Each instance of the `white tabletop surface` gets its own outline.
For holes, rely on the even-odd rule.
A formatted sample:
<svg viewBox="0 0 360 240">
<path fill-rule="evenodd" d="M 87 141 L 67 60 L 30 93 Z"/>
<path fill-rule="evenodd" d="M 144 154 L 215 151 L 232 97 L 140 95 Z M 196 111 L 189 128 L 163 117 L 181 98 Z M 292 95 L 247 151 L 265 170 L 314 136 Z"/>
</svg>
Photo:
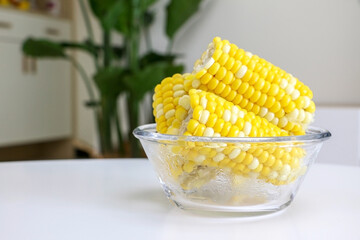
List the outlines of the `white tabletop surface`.
<svg viewBox="0 0 360 240">
<path fill-rule="evenodd" d="M 205 216 L 183 211 L 173 206 L 166 198 L 148 161 L 142 160 L 103 160 L 74 160 L 19 162 L 0 162 L 0 240 L 36 240 L 95 239 L 99 240 L 118 239 L 182 239 L 301 239 L 360 239 L 360 168 L 336 165 L 314 164 L 293 203 L 284 211 L 271 216 L 246 218 Z"/>
</svg>

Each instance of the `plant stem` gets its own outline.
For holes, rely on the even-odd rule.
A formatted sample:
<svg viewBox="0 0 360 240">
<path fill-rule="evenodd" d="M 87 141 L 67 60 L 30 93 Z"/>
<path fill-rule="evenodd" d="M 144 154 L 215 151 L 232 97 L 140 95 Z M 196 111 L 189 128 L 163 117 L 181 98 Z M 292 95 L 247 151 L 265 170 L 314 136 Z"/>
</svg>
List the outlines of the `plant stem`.
<svg viewBox="0 0 360 240">
<path fill-rule="evenodd" d="M 118 142 L 118 151 L 120 155 L 124 155 L 125 152 L 123 139 L 122 137 L 121 126 L 120 119 L 118 113 L 118 106 L 116 102 L 116 106 L 114 114 L 115 123 L 117 132 Z"/>
<path fill-rule="evenodd" d="M 101 98 L 101 106 L 102 112 L 101 117 L 102 115 L 101 122 L 101 128 L 103 136 L 103 143 L 104 147 L 103 152 L 105 155 L 108 154 L 113 154 L 114 152 L 112 141 L 111 121 L 114 110 L 114 102 L 115 102 L 111 97 L 103 96 Z"/>
<path fill-rule="evenodd" d="M 103 38 L 104 54 L 104 67 L 106 67 L 110 66 L 111 62 L 111 32 L 109 30 L 105 30 L 104 28 L 103 34 Z"/>
<path fill-rule="evenodd" d="M 145 27 L 144 30 L 145 44 L 146 42 L 147 51 L 150 52 L 152 51 L 152 45 L 149 31 L 148 27 Z"/>
<path fill-rule="evenodd" d="M 80 7 L 82 14 L 82 15 L 84 19 L 85 25 L 88 35 L 89 41 L 93 48 L 95 48 L 96 44 L 95 46 L 94 36 L 90 20 L 89 16 L 87 12 L 84 0 L 79 0 Z M 97 57 L 94 57 L 94 62 L 96 69 L 99 69 L 99 64 L 97 60 Z"/>
<path fill-rule="evenodd" d="M 129 35 L 126 39 L 126 44 L 127 64 L 133 75 L 137 74 L 139 70 L 139 58 L 140 22 L 139 23 L 140 17 L 140 7 L 139 0 L 132 0 L 131 25 Z M 127 107 L 129 119 L 129 126 L 128 139 L 130 143 L 131 149 L 131 156 L 133 157 L 140 156 L 139 146 L 137 139 L 133 136 L 132 132 L 138 125 L 139 103 L 134 96 L 135 93 L 129 92 L 127 95 Z"/>
<path fill-rule="evenodd" d="M 102 126 L 101 111 L 98 110 L 100 110 L 97 106 L 94 110 L 94 112 L 96 124 L 98 136 L 99 138 L 101 154 L 102 153 L 104 152 L 106 147 L 105 146 L 105 141 L 104 134 L 102 134 Z"/>
<path fill-rule="evenodd" d="M 134 136 L 132 133 L 132 131 L 136 128 L 138 124 L 139 106 L 139 102 L 129 94 L 127 101 L 128 110 L 130 126 L 130 130 L 128 134 L 128 138 L 130 142 L 131 150 L 131 156 L 134 157 L 140 157 L 140 150 L 139 146 L 138 141 Z"/>
<path fill-rule="evenodd" d="M 140 38 L 139 36 L 140 30 L 139 21 L 140 17 L 139 2 L 138 0 L 133 0 L 132 3 L 133 3 L 132 12 L 131 26 L 130 35 L 128 39 L 129 43 L 128 44 L 128 58 L 129 62 L 128 63 L 131 70 L 135 73 L 139 68 L 139 63 L 138 59 L 139 51 L 139 42 Z"/>
<path fill-rule="evenodd" d="M 173 43 L 173 39 L 170 39 L 168 43 L 167 50 L 167 54 L 169 54 L 170 55 L 172 51 Z"/>
<path fill-rule="evenodd" d="M 64 41 L 60 42 L 60 44 L 61 46 L 68 49 L 72 49 L 81 50 L 91 55 L 92 57 L 97 58 L 98 52 L 97 54 L 97 50 L 92 47 L 87 45 L 83 43 L 74 42 L 68 41 Z"/>
<path fill-rule="evenodd" d="M 132 72 L 136 73 L 136 70 L 137 72 L 139 68 L 138 57 L 138 43 L 137 34 L 133 33 L 132 33 L 128 40 L 130 42 L 127 44 L 129 49 L 128 48 L 129 53 L 128 58 L 128 62 L 129 66 L 132 71 Z"/>
<path fill-rule="evenodd" d="M 91 80 L 88 77 L 85 71 L 85 70 L 79 62 L 75 60 L 76 59 L 68 55 L 68 58 L 72 64 L 73 64 L 75 68 L 79 73 L 81 77 L 83 80 L 85 86 L 87 90 L 90 100 L 90 101 L 94 102 L 96 101 L 95 94 L 93 91 L 91 84 Z"/>
</svg>

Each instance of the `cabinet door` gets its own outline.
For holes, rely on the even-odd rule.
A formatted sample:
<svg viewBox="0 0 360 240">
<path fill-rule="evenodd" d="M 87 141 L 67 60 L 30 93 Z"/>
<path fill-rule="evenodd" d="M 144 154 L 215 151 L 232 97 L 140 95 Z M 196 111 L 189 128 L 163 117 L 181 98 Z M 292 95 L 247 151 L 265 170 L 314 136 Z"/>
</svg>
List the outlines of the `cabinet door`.
<svg viewBox="0 0 360 240">
<path fill-rule="evenodd" d="M 23 55 L 21 51 L 20 43 L 14 42 L 0 42 L 0 146 L 4 146 L 67 137 L 71 135 L 70 114 L 70 75 L 68 67 L 65 63 L 50 63 L 38 64 L 36 73 L 26 72 L 23 69 Z"/>
<path fill-rule="evenodd" d="M 37 66 L 36 71 L 34 74 L 34 80 L 38 86 L 39 95 L 37 104 L 42 107 L 43 117 L 43 125 L 42 127 L 48 138 L 56 138 L 70 136 L 71 134 L 71 68 L 70 63 L 64 60 L 55 60 L 51 59 L 49 60 L 37 60 Z"/>
</svg>

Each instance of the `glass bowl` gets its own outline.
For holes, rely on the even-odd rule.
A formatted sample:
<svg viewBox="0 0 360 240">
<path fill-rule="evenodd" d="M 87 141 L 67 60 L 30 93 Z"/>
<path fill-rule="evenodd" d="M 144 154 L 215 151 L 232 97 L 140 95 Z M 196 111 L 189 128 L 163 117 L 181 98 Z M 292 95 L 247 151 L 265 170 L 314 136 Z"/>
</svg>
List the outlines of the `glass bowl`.
<svg viewBox="0 0 360 240">
<path fill-rule="evenodd" d="M 305 176 L 318 154 L 323 142 L 331 136 L 329 131 L 315 127 L 309 127 L 305 135 L 282 137 L 263 137 L 259 138 L 247 137 L 240 138 L 180 136 L 162 134 L 156 133 L 156 124 L 150 124 L 137 127 L 133 133 L 140 141 L 159 178 L 160 182 L 167 197 L 177 206 L 183 209 L 202 211 L 210 211 L 255 214 L 263 214 L 275 212 L 285 208 L 292 202 Z"/>
</svg>

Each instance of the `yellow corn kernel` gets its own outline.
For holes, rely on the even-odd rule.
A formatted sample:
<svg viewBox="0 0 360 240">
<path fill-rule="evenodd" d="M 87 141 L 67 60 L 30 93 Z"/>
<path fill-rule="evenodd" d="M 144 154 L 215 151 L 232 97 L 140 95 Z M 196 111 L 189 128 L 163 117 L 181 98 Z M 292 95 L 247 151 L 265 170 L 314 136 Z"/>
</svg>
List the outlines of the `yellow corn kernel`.
<svg viewBox="0 0 360 240">
<path fill-rule="evenodd" d="M 225 76 L 222 80 L 223 83 L 228 85 L 232 83 L 234 80 L 234 74 L 232 72 L 228 71 L 227 72 Z"/>
<path fill-rule="evenodd" d="M 235 64 L 235 59 L 231 57 L 230 57 L 224 66 L 227 70 L 231 70 Z"/>
<path fill-rule="evenodd" d="M 203 124 L 199 124 L 195 130 L 193 135 L 196 136 L 203 136 L 204 130 L 205 132 L 206 126 Z"/>
<path fill-rule="evenodd" d="M 177 109 L 175 115 L 176 119 L 180 120 L 181 121 L 185 119 L 188 113 L 184 108 L 180 107 L 178 108 Z"/>
<path fill-rule="evenodd" d="M 209 73 L 205 73 L 200 79 L 201 84 L 205 84 L 204 85 L 208 84 L 213 77 L 213 75 Z"/>
<path fill-rule="evenodd" d="M 242 84 L 242 81 L 240 79 L 236 79 L 232 84 L 231 87 L 233 90 L 237 91 Z"/>
<path fill-rule="evenodd" d="M 183 170 L 188 173 L 192 172 L 194 169 L 195 163 L 193 161 L 189 161 L 185 163 L 183 167 Z"/>
<path fill-rule="evenodd" d="M 195 74 L 195 78 L 198 79 L 199 79 L 204 76 L 207 72 L 206 69 L 203 69 L 201 70 Z"/>
<path fill-rule="evenodd" d="M 230 86 L 228 85 L 226 85 L 226 86 L 222 93 L 221 92 L 221 97 L 226 98 L 230 93 L 232 91 Z"/>
<path fill-rule="evenodd" d="M 224 66 L 228 60 L 229 59 L 229 55 L 227 53 L 223 53 L 220 57 L 218 61 L 218 63 L 222 66 Z"/>
<path fill-rule="evenodd" d="M 248 99 L 250 99 L 254 93 L 255 91 L 254 87 L 252 86 L 250 86 L 246 91 L 244 94 L 244 97 Z"/>
<path fill-rule="evenodd" d="M 235 124 L 234 126 L 232 126 L 227 136 L 230 137 L 236 137 L 238 136 L 240 131 L 239 128 L 239 126 L 238 128 Z"/>
<path fill-rule="evenodd" d="M 243 98 L 243 96 L 239 94 L 237 94 L 234 99 L 233 102 L 235 105 L 239 105 L 239 104 Z"/>
<path fill-rule="evenodd" d="M 296 106 L 297 105 L 293 102 L 290 102 L 284 109 L 286 113 L 289 113 L 295 110 Z"/>
<path fill-rule="evenodd" d="M 255 86 L 254 84 L 255 89 L 259 91 L 263 88 L 265 84 L 265 80 L 263 79 L 258 79 L 260 80 L 256 81 Z"/>
<path fill-rule="evenodd" d="M 249 83 L 245 82 L 242 82 L 240 86 L 237 90 L 238 93 L 240 94 L 244 94 L 247 90 L 249 87 Z"/>
<path fill-rule="evenodd" d="M 237 60 L 235 60 L 235 62 L 233 66 L 230 71 L 233 73 L 235 73 L 240 69 L 242 65 L 241 61 Z"/>
<path fill-rule="evenodd" d="M 251 85 L 255 85 L 257 82 L 262 80 L 259 75 L 258 73 L 254 72 L 253 72 L 251 77 L 249 81 L 250 86 Z"/>
<path fill-rule="evenodd" d="M 277 159 L 274 164 L 271 168 L 276 171 L 280 170 L 281 169 L 283 165 L 281 160 Z"/>
<path fill-rule="evenodd" d="M 223 136 L 228 136 L 229 133 L 232 125 L 230 122 L 225 122 L 222 129 L 220 133 L 222 137 Z"/>
<path fill-rule="evenodd" d="M 281 106 L 280 102 L 276 101 L 273 105 L 269 110 L 274 113 L 276 113 L 281 110 Z"/>
<path fill-rule="evenodd" d="M 269 155 L 269 156 L 266 161 L 267 162 L 264 162 L 265 165 L 270 167 L 273 166 L 274 162 L 275 164 L 276 159 L 273 155 Z"/>
<path fill-rule="evenodd" d="M 215 76 L 218 80 L 222 80 L 225 76 L 227 72 L 227 69 L 224 67 L 220 67 L 218 71 L 216 72 Z"/>
<path fill-rule="evenodd" d="M 268 96 L 266 101 L 264 105 L 266 108 L 270 108 L 275 104 L 276 100 L 273 96 Z"/>
<path fill-rule="evenodd" d="M 246 155 L 242 163 L 246 165 L 248 165 L 252 162 L 254 158 L 252 154 L 248 153 L 246 153 Z"/>
<path fill-rule="evenodd" d="M 201 115 L 203 111 L 203 110 L 202 106 L 198 105 L 194 108 L 193 113 L 193 119 L 197 120 L 199 121 L 201 117 Z"/>
<path fill-rule="evenodd" d="M 311 101 L 310 104 L 305 110 L 311 113 L 314 113 L 315 111 L 315 105 L 313 101 Z"/>
<path fill-rule="evenodd" d="M 269 95 L 272 96 L 276 96 L 279 92 L 280 88 L 279 85 L 275 84 L 271 84 L 271 86 L 268 92 Z"/>
<path fill-rule="evenodd" d="M 247 82 L 252 78 L 253 72 L 250 70 L 248 70 L 245 74 L 243 78 L 241 79 L 246 82 Z"/>
<path fill-rule="evenodd" d="M 212 57 L 215 61 L 218 61 L 221 55 L 222 55 L 222 51 L 220 49 L 216 49 L 213 54 Z"/>
<path fill-rule="evenodd" d="M 188 133 L 189 131 L 192 135 L 194 133 L 197 128 L 199 124 L 199 122 L 193 119 L 190 119 L 189 123 L 188 123 L 187 127 Z"/>
<path fill-rule="evenodd" d="M 266 177 L 270 174 L 271 170 L 269 167 L 265 166 L 264 166 L 261 171 L 261 175 L 262 175 Z"/>
<path fill-rule="evenodd" d="M 217 86 L 219 82 L 219 80 L 214 77 L 214 78 L 211 79 L 208 85 L 208 87 L 210 90 L 214 90 Z"/>
<path fill-rule="evenodd" d="M 212 75 L 215 75 L 220 68 L 222 66 L 218 63 L 216 62 L 208 69 L 208 73 Z"/>
<path fill-rule="evenodd" d="M 217 121 L 218 117 L 216 114 L 212 113 L 211 113 L 206 124 L 207 127 L 213 128 L 215 125 Z"/>
<path fill-rule="evenodd" d="M 230 101 L 231 103 L 233 101 L 237 94 L 236 91 L 232 90 L 231 90 L 229 94 L 226 98 L 226 100 Z"/>
<path fill-rule="evenodd" d="M 263 151 L 258 157 L 258 158 L 260 162 L 260 163 L 264 163 L 268 160 L 269 156 L 270 155 L 268 151 Z"/>
<path fill-rule="evenodd" d="M 224 126 L 225 122 L 223 119 L 219 118 L 216 122 L 214 126 L 214 130 L 216 133 L 220 133 L 222 130 Z"/>
</svg>

